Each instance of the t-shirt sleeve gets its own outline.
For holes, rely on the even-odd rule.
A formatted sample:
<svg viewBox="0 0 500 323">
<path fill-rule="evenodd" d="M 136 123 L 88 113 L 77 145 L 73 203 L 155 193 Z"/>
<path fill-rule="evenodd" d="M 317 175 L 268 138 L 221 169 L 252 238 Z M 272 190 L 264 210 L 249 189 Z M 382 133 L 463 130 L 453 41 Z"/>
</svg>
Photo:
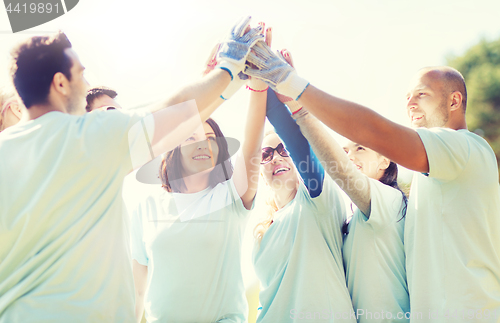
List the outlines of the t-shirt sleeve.
<svg viewBox="0 0 500 323">
<path fill-rule="evenodd" d="M 252 211 L 255 205 L 256 195 L 254 198 L 251 205 L 250 209 L 246 209 L 241 198 L 240 198 L 233 180 L 234 176 L 227 181 L 229 190 L 228 191 L 229 196 L 228 197 L 228 201 L 230 201 L 238 215 L 243 216 L 244 216 L 248 215 L 250 211 Z"/>
<path fill-rule="evenodd" d="M 345 205 L 340 188 L 330 176 L 325 176 L 323 183 L 323 189 L 320 195 L 313 200 L 317 207 L 327 211 L 327 213 L 332 215 L 336 224 L 341 228 L 343 224 L 346 219 L 346 212 Z"/>
<path fill-rule="evenodd" d="M 371 204 L 369 220 L 365 216 L 365 219 L 374 229 L 378 229 L 384 227 L 388 224 L 397 221 L 401 218 L 400 214 L 404 207 L 403 197 L 402 193 L 398 190 L 382 183 L 380 181 L 369 178 L 370 188 Z"/>
<path fill-rule="evenodd" d="M 122 110 L 114 110 L 110 111 L 98 111 L 89 113 L 82 117 L 82 123 L 81 127 L 85 130 L 85 135 L 87 146 L 98 151 L 102 159 L 106 159 L 113 162 L 115 166 L 122 165 L 127 169 L 127 172 L 140 166 L 152 159 L 151 141 L 154 133 L 154 120 L 151 113 L 145 110 L 132 111 Z"/>
<path fill-rule="evenodd" d="M 434 128 L 428 129 L 420 127 L 417 131 L 424 145 L 426 151 L 429 164 L 429 177 L 435 178 L 442 181 L 450 181 L 456 178 L 463 170 L 469 161 L 470 153 L 470 149 L 468 140 L 465 134 L 455 130 L 440 128 Z"/>
<path fill-rule="evenodd" d="M 148 259 L 143 238 L 142 212 L 142 205 L 139 205 L 132 213 L 130 234 L 131 236 L 131 251 L 132 259 L 134 259 L 140 264 L 146 266 L 148 265 Z"/>
</svg>

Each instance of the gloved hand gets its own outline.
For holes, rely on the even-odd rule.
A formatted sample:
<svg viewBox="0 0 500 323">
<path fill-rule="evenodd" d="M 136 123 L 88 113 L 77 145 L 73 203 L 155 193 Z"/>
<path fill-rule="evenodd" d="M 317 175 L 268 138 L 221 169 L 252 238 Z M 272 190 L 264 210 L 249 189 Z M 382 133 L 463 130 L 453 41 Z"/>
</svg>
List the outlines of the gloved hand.
<svg viewBox="0 0 500 323">
<path fill-rule="evenodd" d="M 232 79 L 232 80 L 221 95 L 220 97 L 225 100 L 227 100 L 243 86 L 248 80 L 250 78 L 242 72 L 240 72 L 237 77 Z M 217 58 L 219 51 L 221 47 L 221 43 L 217 43 L 214 47 L 205 65 L 205 69 L 202 73 L 203 77 L 211 72 L 215 69 L 215 68 L 219 66 L 216 58 Z"/>
<path fill-rule="evenodd" d="M 302 107 L 302 105 L 298 102 L 294 100 L 290 97 L 279 93 L 276 93 L 277 98 L 284 104 L 287 106 L 292 113 L 293 114 L 297 113 Z M 293 60 L 290 53 L 286 49 L 282 49 L 280 53 L 285 61 L 292 67 L 295 68 L 293 62 Z"/>
<path fill-rule="evenodd" d="M 265 82 L 260 79 L 253 77 L 255 78 L 250 78 L 250 79 L 247 83 L 247 89 L 248 89 L 255 92 L 264 92 L 267 90 L 268 86 Z M 264 40 L 266 44 L 270 47 L 271 47 L 272 37 L 272 29 L 270 28 L 265 29 L 265 23 L 261 22 L 258 24 L 263 27 L 261 32 L 265 35 Z"/>
<path fill-rule="evenodd" d="M 252 77 L 256 77 L 261 79 L 269 85 L 276 92 L 289 96 L 295 100 L 297 100 L 309 84 L 308 81 L 298 76 L 294 68 L 289 65 L 284 59 L 280 53 L 276 54 L 263 41 L 259 41 L 252 49 L 252 51 L 248 56 L 247 60 L 256 66 L 256 68 L 247 67 L 245 73 Z"/>
<path fill-rule="evenodd" d="M 241 19 L 232 29 L 230 33 L 222 43 L 217 55 L 218 67 L 224 69 L 230 73 L 232 80 L 244 69 L 246 60 L 251 48 L 256 42 L 264 37 L 261 32 L 262 28 L 260 25 L 256 28 L 252 28 L 247 32 L 245 32 L 252 17 L 248 16 Z"/>
</svg>

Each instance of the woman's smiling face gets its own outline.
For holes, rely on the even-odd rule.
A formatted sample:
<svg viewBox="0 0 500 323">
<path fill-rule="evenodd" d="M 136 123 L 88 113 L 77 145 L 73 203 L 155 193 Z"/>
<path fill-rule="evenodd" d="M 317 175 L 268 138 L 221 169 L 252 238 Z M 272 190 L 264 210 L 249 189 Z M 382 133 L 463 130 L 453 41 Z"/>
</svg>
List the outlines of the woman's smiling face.
<svg viewBox="0 0 500 323">
<path fill-rule="evenodd" d="M 350 141 L 343 147 L 346 154 L 347 152 L 348 157 L 360 171 L 369 177 L 373 179 L 379 180 L 382 176 L 385 170 L 388 166 L 390 161 L 386 158 L 373 150 L 366 147 Z"/>
<path fill-rule="evenodd" d="M 261 165 L 261 172 L 267 184 L 273 189 L 279 189 L 284 186 L 291 188 L 295 187 L 298 179 L 297 174 L 292 159 L 289 157 L 283 157 L 276 151 L 274 151 L 271 161 L 265 164 Z M 277 134 L 273 133 L 268 135 L 264 138 L 262 148 L 268 147 L 275 148 L 282 143 Z"/>
<path fill-rule="evenodd" d="M 205 172 L 209 173 L 215 166 L 217 162 L 217 157 L 219 152 L 219 148 L 216 141 L 216 136 L 213 130 L 209 124 L 205 122 L 202 127 L 200 127 L 187 139 L 180 145 L 181 160 L 183 172 L 183 176 L 188 176 Z"/>
</svg>

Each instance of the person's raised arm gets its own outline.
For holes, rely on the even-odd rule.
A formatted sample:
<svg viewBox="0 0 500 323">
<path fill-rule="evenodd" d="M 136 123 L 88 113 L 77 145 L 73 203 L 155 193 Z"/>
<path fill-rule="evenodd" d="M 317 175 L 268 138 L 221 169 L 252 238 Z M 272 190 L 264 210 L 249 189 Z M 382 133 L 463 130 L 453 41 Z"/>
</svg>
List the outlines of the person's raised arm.
<svg viewBox="0 0 500 323">
<path fill-rule="evenodd" d="M 262 79 L 278 92 L 291 97 L 296 100 L 305 107 L 320 120 L 336 132 L 358 143 L 374 150 L 400 165 L 419 172 L 428 172 L 429 168 L 427 156 L 424 146 L 416 131 L 390 121 L 372 110 L 355 103 L 337 98 L 316 88 L 303 79 L 299 77 L 294 69 L 280 57 L 267 48 L 254 46 L 254 51 L 247 58 L 257 67 L 248 69 L 245 72 L 253 77 Z"/>
<path fill-rule="evenodd" d="M 316 197 L 321 194 L 323 186 L 324 170 L 308 142 L 302 133 L 299 127 L 292 118 L 290 111 L 295 112 L 301 108 L 300 104 L 289 97 L 275 93 L 272 89 L 268 89 L 266 116 L 275 129 L 277 133 L 283 141 L 311 197 Z M 284 58 L 293 66 L 291 59 L 291 55 Z M 282 53 L 287 51 L 283 49 Z"/>
<path fill-rule="evenodd" d="M 383 117 L 374 111 L 358 104 L 332 96 L 310 85 L 306 89 L 298 101 L 329 127 L 338 133 L 362 145 L 367 146 L 397 163 L 409 169 L 424 173 L 429 172 L 429 165 L 424 145 L 417 132 L 412 129 L 393 122 Z"/>
<path fill-rule="evenodd" d="M 360 172 L 350 160 L 343 149 L 335 140 L 323 127 L 320 122 L 305 109 L 302 109 L 293 116 L 321 163 L 326 166 L 325 168 L 328 174 L 350 198 L 355 205 L 369 218 L 370 213 L 370 187 L 368 177 Z"/>
<path fill-rule="evenodd" d="M 258 185 L 261 155 L 261 148 L 264 132 L 264 127 L 266 115 L 266 102 L 267 94 L 266 90 L 267 86 L 263 81 L 253 79 L 248 82 L 247 88 L 251 91 L 250 95 L 244 135 L 244 141 L 242 147 L 242 154 L 238 156 L 235 163 L 234 180 L 235 185 L 245 207 L 250 209 L 256 194 Z M 266 41 L 270 42 L 270 29 L 266 29 Z M 260 24 L 264 30 L 264 24 L 260 23 Z"/>
<path fill-rule="evenodd" d="M 238 22 L 232 29 L 226 39 L 222 42 L 217 54 L 217 68 L 200 80 L 182 88 L 165 101 L 152 107 L 150 110 L 153 114 L 155 132 L 151 139 L 152 151 L 155 156 L 172 149 L 189 136 L 203 122 L 207 119 L 224 100 L 221 96 L 225 89 L 229 87 L 232 82 L 238 80 L 238 74 L 244 69 L 246 58 L 251 48 L 258 40 L 263 38 L 260 26 L 249 30 L 248 23 L 252 17 L 246 17 Z"/>
</svg>

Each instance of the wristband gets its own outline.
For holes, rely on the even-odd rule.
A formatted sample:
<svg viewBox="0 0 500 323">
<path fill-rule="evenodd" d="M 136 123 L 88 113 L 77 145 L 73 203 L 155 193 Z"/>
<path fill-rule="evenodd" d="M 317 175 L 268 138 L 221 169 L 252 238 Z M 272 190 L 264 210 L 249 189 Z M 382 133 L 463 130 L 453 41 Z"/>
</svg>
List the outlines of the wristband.
<svg viewBox="0 0 500 323">
<path fill-rule="evenodd" d="M 292 115 L 294 115 L 301 111 L 303 108 L 302 106 L 301 108 L 300 108 L 292 113 Z"/>
<path fill-rule="evenodd" d="M 267 91 L 268 87 L 269 89 L 268 85 L 265 89 L 259 90 L 253 89 L 248 85 L 246 85 L 246 89 L 247 89 L 254 92 L 263 92 Z"/>
</svg>

